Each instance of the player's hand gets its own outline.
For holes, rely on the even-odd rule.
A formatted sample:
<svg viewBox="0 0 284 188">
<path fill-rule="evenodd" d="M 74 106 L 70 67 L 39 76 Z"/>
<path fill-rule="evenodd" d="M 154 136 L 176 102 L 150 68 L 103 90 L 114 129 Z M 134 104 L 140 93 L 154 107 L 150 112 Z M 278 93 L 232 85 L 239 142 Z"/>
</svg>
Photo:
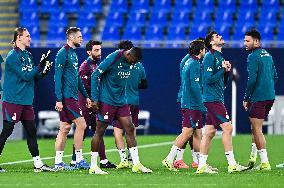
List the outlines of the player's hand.
<svg viewBox="0 0 284 188">
<path fill-rule="evenodd" d="M 248 102 L 244 101 L 243 102 L 243 106 L 246 112 L 248 109 Z"/>
<path fill-rule="evenodd" d="M 62 102 L 56 102 L 55 110 L 56 109 L 58 111 L 62 111 L 63 107 L 63 106 Z"/>
<path fill-rule="evenodd" d="M 91 108 L 92 106 L 92 101 L 88 98 L 86 98 L 86 106 L 87 108 Z"/>
<path fill-rule="evenodd" d="M 93 101 L 95 102 L 92 102 L 92 108 L 96 111 L 100 110 L 99 109 L 99 105 L 97 101 Z"/>
<path fill-rule="evenodd" d="M 226 72 L 229 72 L 231 69 L 231 63 L 230 65 L 229 61 L 225 61 L 225 59 L 222 63 L 222 67 L 224 67 Z"/>
</svg>

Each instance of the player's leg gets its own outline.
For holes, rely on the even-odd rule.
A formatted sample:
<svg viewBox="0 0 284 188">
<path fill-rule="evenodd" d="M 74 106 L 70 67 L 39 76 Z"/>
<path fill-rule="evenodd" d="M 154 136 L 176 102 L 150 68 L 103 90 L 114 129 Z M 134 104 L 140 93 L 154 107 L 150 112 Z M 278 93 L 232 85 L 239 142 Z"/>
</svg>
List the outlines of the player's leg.
<svg viewBox="0 0 284 188">
<path fill-rule="evenodd" d="M 193 138 L 193 142 L 192 157 L 193 163 L 192 161 L 192 166 L 193 168 L 197 168 L 198 166 L 199 160 L 200 148 L 200 144 L 202 137 L 202 129 L 196 129 L 195 131 L 194 129 Z"/>
<path fill-rule="evenodd" d="M 185 150 L 187 145 L 193 137 L 191 135 L 189 139 L 180 149 L 182 150 L 178 150 L 176 157 L 176 160 L 174 162 L 174 167 L 177 168 L 189 168 L 189 166 L 185 163 L 183 159 Z"/>
<path fill-rule="evenodd" d="M 249 161 L 247 167 L 248 165 L 249 169 L 251 169 L 255 166 L 257 158 L 257 148 L 255 143 L 253 133 L 252 136 L 252 140 L 251 151 Z"/>
<path fill-rule="evenodd" d="M 129 167 L 127 156 L 127 153 L 125 147 L 123 136 L 123 129 L 119 121 L 115 121 L 113 125 L 114 129 L 114 136 L 116 145 L 120 158 L 120 162 L 117 166 L 118 169 L 127 168 Z"/>
</svg>

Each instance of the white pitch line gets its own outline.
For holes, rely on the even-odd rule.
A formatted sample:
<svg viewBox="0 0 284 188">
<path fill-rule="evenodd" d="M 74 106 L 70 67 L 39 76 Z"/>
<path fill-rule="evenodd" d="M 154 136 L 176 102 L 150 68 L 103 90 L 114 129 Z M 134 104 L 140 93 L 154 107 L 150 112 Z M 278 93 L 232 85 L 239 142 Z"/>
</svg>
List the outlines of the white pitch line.
<svg viewBox="0 0 284 188">
<path fill-rule="evenodd" d="M 144 145 L 138 146 L 138 148 L 149 148 L 163 146 L 172 144 L 174 142 L 163 142 L 161 143 L 148 144 Z M 32 158 L 31 160 L 25 160 L 17 161 L 2 163 L 0 165 L 8 165 L 24 163 L 33 162 Z M 114 149 L 110 149 L 106 150 L 107 153 L 114 152 L 118 150 L 115 148 Z M 56 157 L 47 157 L 43 158 L 40 159 L 44 160 L 54 159 Z M 73 155 L 64 155 L 63 158 L 70 157 Z M 85 152 L 87 153 L 83 153 L 83 155 L 90 155 L 90 152 Z"/>
</svg>

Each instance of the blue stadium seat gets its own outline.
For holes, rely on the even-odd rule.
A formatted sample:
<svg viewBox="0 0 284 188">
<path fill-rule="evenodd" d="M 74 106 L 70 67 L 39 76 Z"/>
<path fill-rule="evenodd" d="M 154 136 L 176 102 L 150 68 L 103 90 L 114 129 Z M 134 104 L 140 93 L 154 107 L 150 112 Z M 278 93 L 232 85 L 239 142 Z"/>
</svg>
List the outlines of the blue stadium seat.
<svg viewBox="0 0 284 188">
<path fill-rule="evenodd" d="M 153 11 L 156 12 L 170 12 L 171 8 L 171 0 L 161 0 L 159 1 L 154 1 Z"/>
<path fill-rule="evenodd" d="M 221 0 L 223 1 L 219 1 L 218 9 L 221 10 L 225 11 L 229 10 L 233 12 L 237 11 L 236 10 L 236 1 L 234 0 Z"/>
<path fill-rule="evenodd" d="M 276 25 L 277 19 L 277 12 L 273 10 L 268 9 L 264 9 L 260 12 L 259 17 L 259 21 L 260 25 L 265 25 L 269 23 L 270 24 Z"/>
<path fill-rule="evenodd" d="M 38 9 L 38 7 L 37 0 L 21 0 L 19 6 L 19 12 L 24 12 L 37 11 Z"/>
<path fill-rule="evenodd" d="M 83 11 L 85 12 L 80 12 L 79 16 L 78 14 L 77 25 L 79 27 L 85 26 L 92 27 L 96 27 L 96 21 L 94 13 L 90 12 L 87 12 Z"/>
<path fill-rule="evenodd" d="M 219 23 L 223 24 L 221 23 L 224 22 L 232 24 L 233 20 L 233 12 L 230 10 L 225 10 L 225 11 L 219 8 L 218 11 L 215 16 L 215 23 Z"/>
<path fill-rule="evenodd" d="M 166 39 L 171 40 L 186 40 L 185 27 L 179 26 L 175 26 L 177 27 L 171 26 L 173 27 L 169 27 L 168 32 L 168 38 Z"/>
<path fill-rule="evenodd" d="M 186 11 L 175 11 L 172 16 L 171 22 L 171 26 L 188 26 L 190 22 L 189 17 L 189 13 Z"/>
<path fill-rule="evenodd" d="M 244 35 L 246 31 L 247 31 L 253 27 L 255 26 L 253 25 L 252 25 L 249 23 L 245 23 L 241 25 L 236 25 L 236 27 L 234 29 L 233 40 L 241 40 L 241 42 L 244 38 Z"/>
<path fill-rule="evenodd" d="M 102 36 L 102 40 L 119 40 L 120 38 L 120 32 L 119 27 L 115 26 L 106 26 L 104 29 Z"/>
<path fill-rule="evenodd" d="M 147 26 L 145 37 L 146 40 L 163 40 L 164 36 L 163 35 L 163 29 L 162 27 L 154 26 L 149 26 L 148 28 Z"/>
<path fill-rule="evenodd" d="M 212 28 L 214 30 L 220 35 L 223 37 L 225 41 L 229 41 L 230 39 L 230 29 L 231 25 L 223 23 L 221 26 L 220 24 L 217 28 L 216 26 Z"/>
<path fill-rule="evenodd" d="M 62 10 L 67 13 L 71 13 L 78 12 L 80 9 L 80 0 L 67 0 L 63 1 L 63 3 Z"/>
<path fill-rule="evenodd" d="M 260 33 L 263 40 L 273 40 L 274 35 L 273 32 L 273 27 L 274 29 L 273 25 L 266 25 L 264 26 L 260 26 L 257 28 Z"/>
<path fill-rule="evenodd" d="M 63 12 L 56 12 L 58 13 L 54 13 L 50 15 L 49 26 L 50 27 L 54 26 L 53 25 L 62 27 L 66 27 L 68 22 L 66 14 Z"/>
<path fill-rule="evenodd" d="M 123 39 L 132 40 L 140 40 L 142 39 L 141 28 L 142 27 L 137 26 L 139 27 L 131 26 L 129 27 L 128 25 L 125 29 L 123 36 Z"/>
<path fill-rule="evenodd" d="M 267 9 L 269 6 L 269 10 L 271 10 L 278 11 L 280 8 L 279 4 L 279 0 L 263 0 L 262 3 L 262 9 Z"/>
<path fill-rule="evenodd" d="M 58 0 L 41 0 L 41 4 L 40 11 L 44 13 L 48 13 L 59 12 L 61 10 L 61 6 L 60 8 L 59 5 Z"/>
<path fill-rule="evenodd" d="M 25 27 L 27 28 L 31 36 L 32 41 L 33 40 L 38 40 L 36 41 L 40 40 L 40 33 L 39 26 L 29 26 Z"/>
<path fill-rule="evenodd" d="M 240 10 L 257 10 L 258 6 L 258 2 L 257 1 L 259 0 L 241 0 L 240 5 Z"/>
<path fill-rule="evenodd" d="M 84 0 L 83 10 L 86 12 L 86 11 L 90 12 L 94 12 L 93 13 L 95 12 L 98 13 L 102 12 L 102 4 L 101 0 Z"/>
<path fill-rule="evenodd" d="M 165 26 L 167 23 L 167 16 L 168 14 L 164 12 L 152 12 L 151 16 L 150 14 L 150 19 L 149 23 L 150 25 Z"/>
<path fill-rule="evenodd" d="M 176 1 L 175 7 L 175 11 L 179 10 L 178 11 L 188 12 L 192 11 L 192 1 L 190 0 L 178 0 L 180 1 Z"/>
<path fill-rule="evenodd" d="M 149 0 L 134 0 L 136 1 L 132 1 L 132 4 L 131 11 L 133 11 L 137 13 L 144 13 L 148 12 L 150 8 L 149 7 Z"/>
<path fill-rule="evenodd" d="M 80 28 L 81 30 L 82 36 L 84 41 L 88 41 L 92 39 L 92 35 L 91 28 L 87 26 L 82 27 Z"/>
<path fill-rule="evenodd" d="M 106 20 L 106 25 L 109 26 L 119 26 L 123 25 L 124 21 L 124 13 L 122 12 L 109 12 L 109 13 Z"/>
<path fill-rule="evenodd" d="M 66 34 L 65 27 L 64 27 L 53 26 L 49 28 L 47 35 L 47 40 L 53 40 L 51 41 L 60 40 L 65 40 L 66 38 Z"/>
<path fill-rule="evenodd" d="M 129 16 L 128 15 L 128 20 L 127 25 L 132 25 L 141 26 L 145 25 L 146 21 L 146 13 L 140 13 L 142 12 L 135 13 L 137 12 L 131 12 Z"/>
<path fill-rule="evenodd" d="M 34 27 L 38 27 L 39 25 L 39 19 L 37 11 L 32 11 L 34 12 L 22 12 L 20 18 L 20 25 L 24 27 L 28 27 L 29 26 Z"/>
<path fill-rule="evenodd" d="M 202 1 L 197 1 L 197 7 L 203 7 L 214 8 L 214 1 L 210 0 L 204 0 Z"/>
<path fill-rule="evenodd" d="M 236 24 L 237 25 L 242 25 L 244 23 L 248 23 L 255 24 L 255 18 L 254 20 L 255 13 L 254 11 L 248 10 L 240 10 L 240 12 L 238 14 L 238 18 Z"/>
<path fill-rule="evenodd" d="M 208 31 L 208 26 L 210 26 L 206 23 L 202 23 L 202 24 L 192 26 L 190 29 L 189 38 L 191 40 L 193 40 L 200 37 L 205 37 Z"/>
<path fill-rule="evenodd" d="M 113 0 L 115 1 L 111 1 L 110 10 L 110 12 L 128 12 L 128 1 L 126 0 Z"/>
</svg>

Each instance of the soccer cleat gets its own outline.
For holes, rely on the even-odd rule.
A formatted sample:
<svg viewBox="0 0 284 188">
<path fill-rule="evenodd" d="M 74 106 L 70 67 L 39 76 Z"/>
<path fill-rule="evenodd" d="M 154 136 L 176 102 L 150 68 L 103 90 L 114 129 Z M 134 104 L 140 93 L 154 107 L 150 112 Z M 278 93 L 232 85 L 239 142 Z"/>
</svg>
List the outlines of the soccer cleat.
<svg viewBox="0 0 284 188">
<path fill-rule="evenodd" d="M 63 170 L 76 170 L 77 168 L 69 166 L 63 162 L 62 162 L 58 164 L 55 164 L 53 169 L 56 171 Z"/>
<path fill-rule="evenodd" d="M 55 169 L 50 167 L 45 164 L 41 167 L 39 168 L 34 167 L 34 172 L 38 173 L 39 172 L 56 172 L 56 170 Z"/>
<path fill-rule="evenodd" d="M 109 161 L 108 162 L 104 164 L 100 163 L 100 168 L 116 168 L 117 166 Z"/>
<path fill-rule="evenodd" d="M 257 155 L 255 155 L 251 154 L 250 157 L 249 161 L 247 167 L 248 165 L 248 169 L 251 169 L 255 166 L 257 158 Z"/>
<path fill-rule="evenodd" d="M 228 168 L 228 173 L 231 173 L 240 172 L 244 171 L 248 169 L 249 168 L 238 164 L 235 165 L 229 165 Z"/>
<path fill-rule="evenodd" d="M 0 173 L 5 172 L 7 171 L 1 167 L 0 168 Z"/>
<path fill-rule="evenodd" d="M 98 167 L 92 168 L 92 166 L 89 170 L 89 174 L 97 174 L 104 175 L 108 174 L 108 173 L 102 170 Z"/>
<path fill-rule="evenodd" d="M 164 166 L 170 170 L 171 171 L 179 171 L 174 167 L 175 166 L 166 159 L 168 158 L 165 158 L 162 162 L 163 166 Z"/>
<path fill-rule="evenodd" d="M 71 167 L 75 167 L 76 163 L 76 161 L 72 160 L 71 159 L 70 166 Z"/>
<path fill-rule="evenodd" d="M 128 159 L 128 164 L 129 166 L 127 167 L 132 168 L 133 166 L 133 160 L 132 159 Z"/>
<path fill-rule="evenodd" d="M 276 165 L 277 168 L 284 168 L 284 163 Z"/>
<path fill-rule="evenodd" d="M 132 172 L 137 173 L 141 173 L 139 172 L 146 173 L 152 173 L 152 170 L 143 166 L 141 163 L 137 163 L 139 164 L 133 165 L 132 170 Z"/>
<path fill-rule="evenodd" d="M 193 161 L 191 165 L 192 167 L 193 168 L 198 168 L 198 163 L 194 162 Z"/>
<path fill-rule="evenodd" d="M 116 170 L 117 169 L 129 168 L 129 164 L 128 161 L 122 161 L 116 166 Z"/>
<path fill-rule="evenodd" d="M 175 167 L 173 168 L 187 169 L 190 167 L 182 160 L 176 160 L 173 165 Z"/>
<path fill-rule="evenodd" d="M 88 164 L 84 159 L 82 160 L 78 163 L 76 163 L 75 168 L 80 169 L 89 169 L 90 168 L 90 164 Z"/>
<path fill-rule="evenodd" d="M 214 171 L 219 171 L 219 169 L 215 167 L 210 166 L 212 165 L 207 164 L 207 167 Z"/>
<path fill-rule="evenodd" d="M 256 167 L 255 166 L 255 170 L 264 171 L 270 171 L 271 170 L 271 166 L 269 162 L 267 163 L 262 163 Z"/>
<path fill-rule="evenodd" d="M 201 174 L 205 173 L 210 174 L 215 174 L 219 173 L 215 171 L 208 167 L 208 165 L 205 165 L 199 168 L 198 166 L 196 173 L 197 174 Z"/>
</svg>

